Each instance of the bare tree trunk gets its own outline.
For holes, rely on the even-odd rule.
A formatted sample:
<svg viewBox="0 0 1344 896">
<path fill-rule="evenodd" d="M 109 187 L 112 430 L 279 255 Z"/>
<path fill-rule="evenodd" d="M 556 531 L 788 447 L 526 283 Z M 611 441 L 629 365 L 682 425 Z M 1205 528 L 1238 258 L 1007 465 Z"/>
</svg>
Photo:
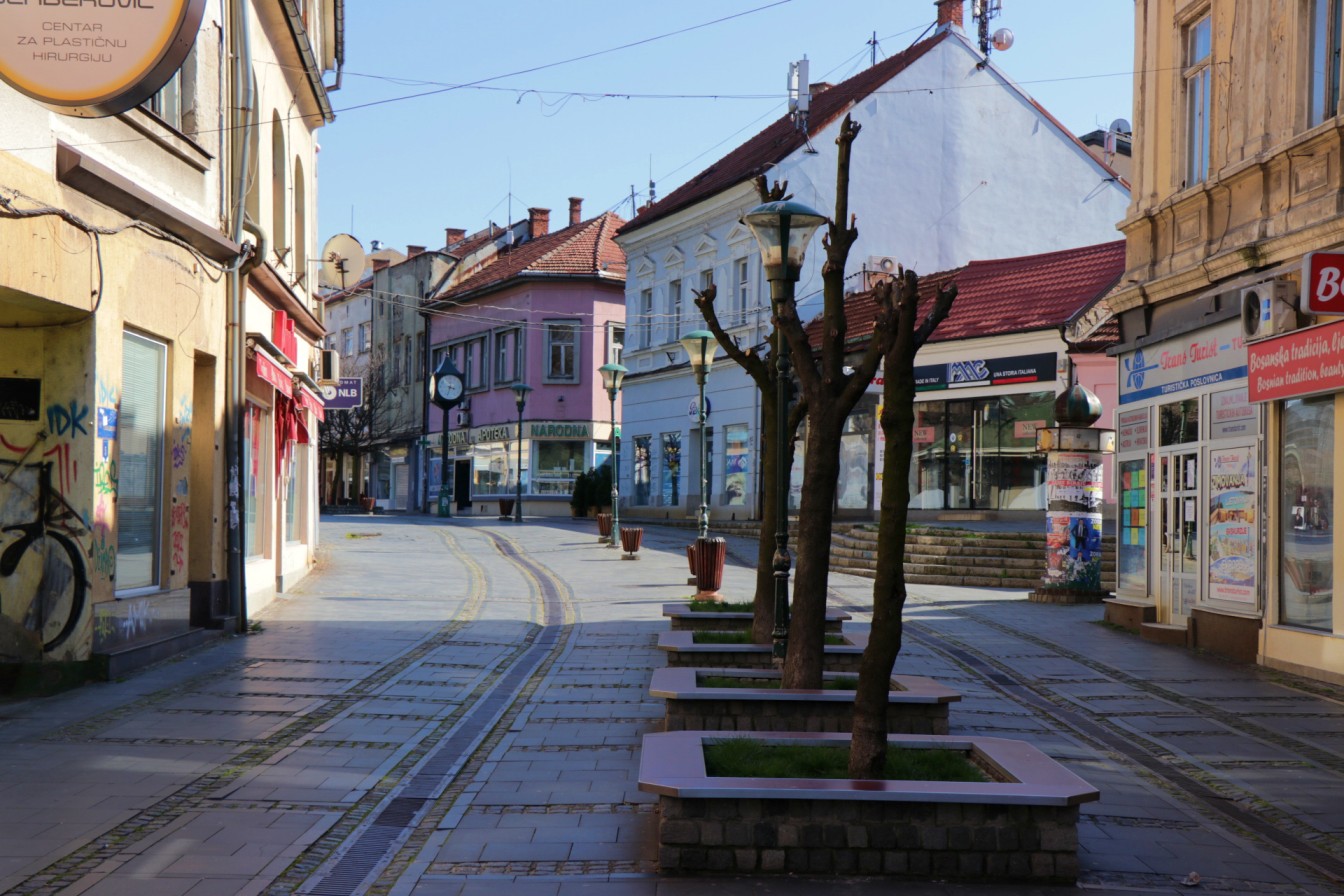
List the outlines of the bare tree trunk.
<svg viewBox="0 0 1344 896">
<path fill-rule="evenodd" d="M 913 454 L 914 403 L 915 394 L 914 359 L 918 349 L 947 314 L 956 293 L 955 285 L 944 288 L 918 332 L 914 327 L 918 296 L 918 278 L 911 272 L 900 271 L 896 285 L 884 284 L 881 290 L 897 290 L 894 337 L 884 359 L 883 407 L 880 420 L 887 448 L 883 466 L 883 490 L 880 508 L 877 563 L 873 591 L 873 617 L 867 646 L 862 657 L 854 705 L 849 772 L 850 778 L 881 778 L 887 750 L 887 718 L 890 677 L 903 642 L 903 610 L 907 595 L 904 567 L 910 489 L 909 471 Z"/>
</svg>

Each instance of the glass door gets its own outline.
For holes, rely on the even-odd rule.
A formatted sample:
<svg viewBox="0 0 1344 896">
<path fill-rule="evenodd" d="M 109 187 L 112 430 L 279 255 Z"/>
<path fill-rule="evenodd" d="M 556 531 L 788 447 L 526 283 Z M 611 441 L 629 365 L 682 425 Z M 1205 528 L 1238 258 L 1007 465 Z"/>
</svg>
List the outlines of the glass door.
<svg viewBox="0 0 1344 896">
<path fill-rule="evenodd" d="M 1160 545 L 1158 556 L 1159 567 L 1157 581 L 1159 622 L 1184 625 L 1198 598 L 1202 548 L 1200 485 L 1201 450 L 1196 447 L 1161 453 L 1159 457 L 1159 491 L 1158 498 Z"/>
</svg>

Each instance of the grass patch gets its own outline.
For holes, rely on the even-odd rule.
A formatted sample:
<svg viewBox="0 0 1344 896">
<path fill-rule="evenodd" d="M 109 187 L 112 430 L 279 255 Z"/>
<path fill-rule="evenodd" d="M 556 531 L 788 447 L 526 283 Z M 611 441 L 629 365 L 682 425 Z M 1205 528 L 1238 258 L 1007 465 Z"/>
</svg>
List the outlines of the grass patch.
<svg viewBox="0 0 1344 896">
<path fill-rule="evenodd" d="M 697 686 L 708 688 L 759 688 L 780 689 L 782 681 L 780 677 L 768 677 L 758 678 L 745 676 L 739 677 L 730 676 L 698 675 Z M 854 676 L 841 676 L 823 679 L 823 690 L 853 690 L 857 688 L 858 679 Z"/>
<path fill-rule="evenodd" d="M 809 778 L 848 779 L 848 746 L 830 746 L 772 745 L 752 738 L 732 738 L 704 745 L 707 775 L 726 777 Z M 884 780 L 954 781 L 985 782 L 990 780 L 963 752 L 947 749 L 888 748 Z"/>
<path fill-rule="evenodd" d="M 689 599 L 688 604 L 691 612 L 754 612 L 753 601 L 727 602 Z"/>
<path fill-rule="evenodd" d="M 348 539 L 356 539 L 381 537 L 382 533 L 372 532 L 349 532 L 344 536 Z"/>
<path fill-rule="evenodd" d="M 693 633 L 693 643 L 700 644 L 752 644 L 751 632 L 698 631 Z M 832 633 L 824 635 L 824 644 L 832 646 L 839 646 L 846 643 L 841 635 Z"/>
</svg>

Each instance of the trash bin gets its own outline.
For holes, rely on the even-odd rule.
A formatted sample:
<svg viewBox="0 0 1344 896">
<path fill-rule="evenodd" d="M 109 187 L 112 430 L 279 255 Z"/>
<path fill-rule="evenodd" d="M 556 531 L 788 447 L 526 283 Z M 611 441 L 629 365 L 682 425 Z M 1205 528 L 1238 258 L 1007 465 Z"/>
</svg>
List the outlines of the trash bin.
<svg viewBox="0 0 1344 896">
<path fill-rule="evenodd" d="M 451 496 L 447 489 L 440 489 L 438 497 L 438 504 L 437 513 L 438 517 L 445 518 L 452 516 L 451 509 Z"/>
<path fill-rule="evenodd" d="M 623 559 L 638 559 L 637 555 L 641 544 L 643 531 L 642 527 L 623 527 L 620 532 L 622 547 L 626 553 Z"/>
</svg>

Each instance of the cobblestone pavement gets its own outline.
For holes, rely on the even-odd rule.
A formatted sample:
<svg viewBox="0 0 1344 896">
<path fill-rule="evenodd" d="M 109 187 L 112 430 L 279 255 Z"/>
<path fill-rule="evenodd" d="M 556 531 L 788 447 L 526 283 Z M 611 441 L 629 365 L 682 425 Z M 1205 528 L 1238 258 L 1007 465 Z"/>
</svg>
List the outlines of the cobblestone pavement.
<svg viewBox="0 0 1344 896">
<path fill-rule="evenodd" d="M 647 694 L 665 602 L 687 597 L 686 531 L 646 525 L 639 561 L 598 543 L 592 522 L 338 516 L 324 519 L 319 569 L 259 617 L 261 633 L 221 641 L 129 677 L 45 699 L 0 703 L 0 892 L 16 894 L 317 894 L 674 896 L 819 893 L 1030 896 L 1061 891 L 1049 888 L 801 879 L 661 878 L 656 867 L 657 801 L 636 788 L 641 736 L 661 728 L 662 705 Z M 1007 736 L 1030 741 L 1101 789 L 1102 800 L 1082 807 L 1080 888 L 1098 894 L 1225 893 L 1316 896 L 1344 892 L 1344 696 L 1338 688 L 1150 644 L 1100 625 L 1100 607 L 1030 604 L 1020 591 L 914 586 L 899 672 L 931 676 L 966 695 L 951 711 L 953 733 Z M 725 594 L 746 598 L 753 584 L 751 544 L 731 538 Z M 835 575 L 830 600 L 866 625 L 870 582 Z M 1180 883 L 1193 870 L 1202 882 L 1189 890 Z"/>
</svg>

